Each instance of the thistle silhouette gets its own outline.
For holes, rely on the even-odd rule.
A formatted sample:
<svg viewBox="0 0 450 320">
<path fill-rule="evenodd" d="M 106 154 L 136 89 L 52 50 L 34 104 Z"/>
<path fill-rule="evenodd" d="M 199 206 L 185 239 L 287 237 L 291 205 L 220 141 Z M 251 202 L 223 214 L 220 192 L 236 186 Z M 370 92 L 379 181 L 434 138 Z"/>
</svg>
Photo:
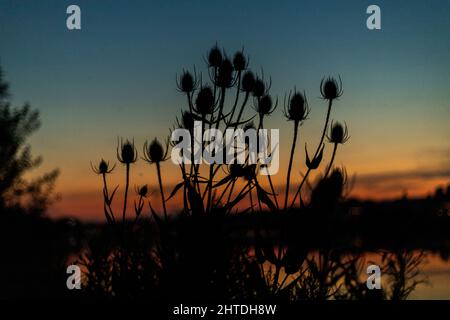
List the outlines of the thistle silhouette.
<svg viewBox="0 0 450 320">
<path fill-rule="evenodd" d="M 117 152 L 117 157 L 120 162 L 125 165 L 126 169 L 125 185 L 124 200 L 123 206 L 122 221 L 123 225 L 125 225 L 126 214 L 128 193 L 129 186 L 130 168 L 131 164 L 135 163 L 137 159 L 137 151 L 134 145 L 134 140 L 132 143 L 127 139 L 124 143 L 121 139 L 120 146 L 118 143 Z"/>
<path fill-rule="evenodd" d="M 305 142 L 305 162 L 307 170 L 290 205 L 289 195 L 299 129 L 310 113 L 310 109 L 305 92 L 294 90 L 285 95 L 283 112 L 287 120 L 293 122 L 293 134 L 287 171 L 282 211 L 279 205 L 277 190 L 268 174 L 269 193 L 258 179 L 258 173 L 266 165 L 250 162 L 251 155 L 248 141 L 242 150 L 235 150 L 234 161 L 243 152 L 245 163 L 232 163 L 225 166 L 220 163 L 197 163 L 195 158 L 194 121 L 202 121 L 202 133 L 207 129 L 242 129 L 246 132 L 255 128 L 252 120 L 258 116 L 257 130 L 264 129 L 264 121 L 277 110 L 278 100 L 270 95 L 271 79 L 265 80 L 264 72 L 255 75 L 249 68 L 249 59 L 242 49 L 230 57 L 216 45 L 205 56 L 208 83 L 198 71 L 183 71 L 176 81 L 178 91 L 186 97 L 186 108 L 182 110 L 174 128 L 185 128 L 191 133 L 190 163 L 179 163 L 183 181 L 177 183 L 167 199 L 164 190 L 161 163 L 168 160 L 169 140 L 165 147 L 156 139 L 143 144 L 143 159 L 150 164 L 155 164 L 164 219 L 160 218 L 149 202 L 150 211 L 159 229 L 156 253 L 160 264 L 161 281 L 173 278 L 189 287 L 193 285 L 208 291 L 212 284 L 218 290 L 226 285 L 229 270 L 223 270 L 224 260 L 235 262 L 234 251 L 227 247 L 229 236 L 224 230 L 223 219 L 236 213 L 243 215 L 247 212 L 263 214 L 263 209 L 287 215 L 288 209 L 293 208 L 297 197 L 300 196 L 300 207 L 292 212 L 314 212 L 317 216 L 324 212 L 342 198 L 343 188 L 346 182 L 345 175 L 338 169 L 331 170 L 336 154 L 337 146 L 348 141 L 347 126 L 332 122 L 328 135 L 328 124 L 333 104 L 343 93 L 341 79 L 327 78 L 320 83 L 320 94 L 328 103 L 324 127 L 316 150 L 311 159 Z M 260 284 L 258 290 L 252 289 L 263 297 L 283 296 L 298 291 L 301 284 L 308 288 L 305 281 L 309 279 L 318 285 L 318 296 L 312 287 L 302 294 L 327 298 L 339 277 L 328 270 L 339 263 L 335 261 L 317 267 L 319 272 L 313 273 L 315 262 L 299 244 L 286 244 L 281 231 L 279 237 L 272 244 L 256 241 L 253 259 L 249 253 L 240 256 L 253 280 Z M 333 154 L 323 177 L 312 190 L 310 202 L 306 206 L 300 194 L 310 172 L 319 168 L 323 156 L 325 135 L 334 147 Z M 117 158 L 126 167 L 125 190 L 122 222 L 125 226 L 128 190 L 131 165 L 137 161 L 137 154 L 133 141 L 120 142 L 117 148 Z M 113 169 L 103 159 L 93 171 L 103 177 L 105 217 L 112 225 L 116 222 L 110 205 L 117 188 L 109 195 L 106 177 Z M 167 202 L 175 198 L 181 189 L 183 193 L 183 214 L 174 219 L 185 219 L 176 232 L 170 231 L 167 207 Z M 137 199 L 134 203 L 135 223 L 142 214 L 152 181 L 147 185 L 136 187 Z M 134 255 L 129 246 L 121 251 L 120 268 L 124 277 L 131 277 L 126 262 Z M 183 273 L 185 269 L 194 274 L 200 271 L 192 269 L 193 264 L 203 270 L 196 283 L 190 282 L 191 275 Z M 244 115 L 248 108 L 252 100 L 254 115 L 245 120 Z M 250 204 L 247 208 L 238 207 L 246 198 Z M 255 226 L 255 233 L 258 240 L 263 232 Z M 258 264 L 257 271 L 250 271 L 252 263 Z M 185 274 L 185 278 L 175 277 L 176 272 Z M 330 252 L 324 252 L 323 257 L 328 259 Z M 257 135 L 258 146 L 262 137 Z M 324 201 L 332 205 L 322 206 Z M 209 254 L 202 254 L 200 248 Z M 199 237 L 206 232 L 205 238 Z"/>
<path fill-rule="evenodd" d="M 148 163 L 156 165 L 157 171 L 158 180 L 160 191 L 162 205 L 165 218 L 167 218 L 166 202 L 165 198 L 161 174 L 161 168 L 160 166 L 161 162 L 166 161 L 169 148 L 169 141 L 167 142 L 165 150 L 159 141 L 155 138 L 151 143 L 145 142 L 144 147 L 144 158 Z"/>
</svg>

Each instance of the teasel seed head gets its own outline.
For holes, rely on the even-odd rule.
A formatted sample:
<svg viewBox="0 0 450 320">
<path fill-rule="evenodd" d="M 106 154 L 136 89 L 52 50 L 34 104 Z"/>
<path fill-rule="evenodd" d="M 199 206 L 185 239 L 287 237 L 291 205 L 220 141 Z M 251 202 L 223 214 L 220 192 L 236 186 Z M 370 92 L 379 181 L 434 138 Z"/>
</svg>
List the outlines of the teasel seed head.
<svg viewBox="0 0 450 320">
<path fill-rule="evenodd" d="M 134 141 L 131 142 L 127 139 L 124 143 L 121 139 L 120 143 L 117 148 L 117 157 L 120 162 L 124 164 L 128 164 L 128 165 L 136 162 L 137 158 L 137 151 L 134 144 Z"/>
<path fill-rule="evenodd" d="M 144 160 L 145 160 L 150 163 L 159 163 L 164 161 L 167 160 L 167 156 L 169 147 L 169 139 L 167 142 L 165 151 L 161 143 L 155 138 L 149 145 L 147 141 L 144 144 L 143 150 L 144 154 Z"/>
<path fill-rule="evenodd" d="M 146 197 L 148 194 L 148 187 L 145 183 L 143 186 L 139 187 L 136 188 L 136 193 L 141 197 Z"/>
<path fill-rule="evenodd" d="M 222 55 L 221 51 L 216 44 L 213 48 L 211 48 L 208 54 L 208 63 L 209 67 L 219 68 L 221 66 L 222 62 Z"/>
<path fill-rule="evenodd" d="M 184 70 L 182 75 L 181 75 L 177 81 L 177 85 L 179 90 L 186 93 L 190 93 L 194 90 L 195 90 L 198 84 L 197 78 L 196 77 L 194 73 L 194 77 L 190 72 Z"/>
<path fill-rule="evenodd" d="M 330 133 L 327 137 L 330 143 L 339 144 L 343 144 L 348 141 L 349 138 L 347 125 L 344 122 L 344 126 L 340 123 L 339 122 L 333 123 L 332 121 L 331 126 Z"/>
<path fill-rule="evenodd" d="M 261 97 L 256 103 L 256 105 L 255 110 L 261 115 L 259 116 L 269 115 L 275 110 L 277 106 L 277 101 L 274 106 L 272 99 L 270 95 L 266 94 Z"/>
<path fill-rule="evenodd" d="M 255 82 L 255 77 L 252 71 L 246 71 L 243 76 L 242 79 L 241 83 L 242 91 L 248 93 L 252 92 L 254 90 Z"/>
<path fill-rule="evenodd" d="M 287 119 L 291 121 L 301 122 L 307 119 L 310 111 L 305 93 L 298 92 L 294 90 L 294 93 L 289 95 L 287 99 L 288 101 L 285 100 L 284 114 Z"/>
<path fill-rule="evenodd" d="M 339 82 L 335 79 L 333 77 L 329 77 L 326 79 L 322 79 L 320 86 L 321 96 L 322 94 L 323 99 L 329 100 L 330 101 L 334 100 L 338 98 L 343 94 L 342 83 L 340 76 L 339 78 Z"/>
<path fill-rule="evenodd" d="M 247 60 L 243 52 L 244 51 L 239 51 L 235 53 L 233 60 L 233 66 L 236 71 L 244 71 L 247 67 L 248 65 Z"/>
<path fill-rule="evenodd" d="M 265 93 L 266 95 L 266 87 L 264 81 L 258 78 L 257 78 L 254 83 L 253 91 L 253 95 L 256 97 L 262 97 Z"/>
<path fill-rule="evenodd" d="M 112 172 L 114 170 L 115 166 L 115 165 L 111 168 L 109 168 L 109 162 L 107 162 L 103 159 L 101 159 L 101 160 L 97 166 L 95 168 L 92 164 L 92 161 L 91 163 L 91 167 L 93 171 L 97 174 L 108 174 Z"/>
<path fill-rule="evenodd" d="M 200 89 L 198 93 L 196 98 L 194 111 L 199 114 L 203 116 L 205 116 L 214 112 L 214 104 L 215 106 L 214 95 L 212 90 L 209 86 L 205 86 Z"/>
<path fill-rule="evenodd" d="M 229 59 L 225 58 L 222 62 L 222 63 L 218 70 L 217 82 L 217 86 L 223 88 L 228 88 L 232 86 L 233 84 L 233 72 L 234 70 L 233 65 Z"/>
</svg>

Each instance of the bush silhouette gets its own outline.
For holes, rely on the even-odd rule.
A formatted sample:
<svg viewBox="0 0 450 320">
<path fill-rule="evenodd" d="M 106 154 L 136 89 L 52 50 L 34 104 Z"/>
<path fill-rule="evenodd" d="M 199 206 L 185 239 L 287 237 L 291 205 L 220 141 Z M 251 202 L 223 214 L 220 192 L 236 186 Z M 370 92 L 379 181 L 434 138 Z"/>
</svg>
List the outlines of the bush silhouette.
<svg viewBox="0 0 450 320">
<path fill-rule="evenodd" d="M 38 167 L 42 161 L 41 157 L 33 157 L 31 154 L 31 148 L 26 142 L 27 138 L 40 127 L 39 112 L 31 109 L 28 104 L 18 108 L 12 108 L 9 101 L 9 89 L 8 84 L 4 82 L 2 70 L 0 68 L 0 208 L 16 207 L 25 209 L 30 213 L 38 215 L 42 214 L 46 209 L 53 199 L 52 194 L 54 182 L 58 175 L 58 170 L 54 170 L 32 180 L 28 180 L 23 176 L 30 171 Z"/>
</svg>

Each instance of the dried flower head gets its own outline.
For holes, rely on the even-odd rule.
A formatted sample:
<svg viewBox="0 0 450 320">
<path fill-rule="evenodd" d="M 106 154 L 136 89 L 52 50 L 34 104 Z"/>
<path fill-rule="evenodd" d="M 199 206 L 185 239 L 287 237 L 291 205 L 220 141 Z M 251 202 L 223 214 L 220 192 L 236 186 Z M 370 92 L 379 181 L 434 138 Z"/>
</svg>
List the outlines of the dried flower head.
<svg viewBox="0 0 450 320">
<path fill-rule="evenodd" d="M 323 99 L 329 100 L 331 101 L 338 98 L 343 94 L 342 83 L 340 76 L 339 78 L 339 82 L 335 79 L 331 77 L 326 78 L 328 79 L 322 79 L 320 86 L 321 96 L 322 94 Z"/>
<path fill-rule="evenodd" d="M 131 164 L 136 162 L 137 158 L 137 151 L 134 144 L 134 141 L 131 142 L 127 139 L 124 143 L 121 139 L 120 143 L 117 148 L 117 157 L 120 162 L 124 164 Z"/>
<path fill-rule="evenodd" d="M 183 71 L 183 73 L 179 78 L 177 81 L 177 86 L 179 90 L 186 93 L 190 93 L 194 90 L 195 90 L 198 84 L 198 83 L 197 79 L 194 72 L 194 77 L 190 72 L 186 71 Z"/>
<path fill-rule="evenodd" d="M 204 86 L 206 87 L 202 87 L 198 93 L 196 98 L 194 111 L 199 114 L 203 116 L 205 116 L 214 112 L 214 108 L 215 104 L 213 91 L 212 90 L 209 86 Z"/>
<path fill-rule="evenodd" d="M 92 164 L 92 161 L 91 163 L 91 167 L 93 171 L 97 174 L 108 174 L 112 172 L 114 170 L 115 166 L 115 165 L 111 168 L 109 168 L 109 162 L 107 162 L 103 159 L 101 159 L 101 160 L 97 166 L 95 168 Z"/>
<path fill-rule="evenodd" d="M 169 139 L 167 143 L 165 151 L 164 152 L 164 148 L 160 142 L 155 138 L 149 145 L 147 141 L 144 144 L 143 150 L 144 154 L 144 158 L 147 162 L 152 163 L 159 163 L 163 161 L 167 160 L 167 157 L 169 146 L 168 147 Z"/>
<path fill-rule="evenodd" d="M 242 79 L 241 83 L 242 91 L 248 93 L 252 92 L 254 89 L 255 81 L 255 77 L 252 71 L 246 71 L 243 76 Z"/>
<path fill-rule="evenodd" d="M 243 52 L 244 51 L 239 51 L 235 53 L 233 60 L 233 66 L 236 71 L 244 71 L 247 67 L 247 60 Z"/>
<path fill-rule="evenodd" d="M 266 95 L 266 86 L 263 80 L 257 78 L 254 83 L 253 91 L 253 95 L 256 97 L 262 97 L 265 93 Z"/>
<path fill-rule="evenodd" d="M 140 187 L 136 187 L 136 191 L 137 195 L 139 195 L 141 197 L 146 197 L 148 193 L 148 187 L 146 184 Z"/>
<path fill-rule="evenodd" d="M 329 141 L 329 142 L 337 144 L 343 144 L 348 141 L 349 138 L 347 125 L 344 122 L 344 126 L 340 123 L 339 122 L 333 123 L 332 121 L 331 126 L 330 133 L 327 137 Z"/>
<path fill-rule="evenodd" d="M 221 51 L 216 44 L 213 48 L 211 48 L 208 54 L 208 63 L 209 67 L 212 67 L 217 68 L 221 66 L 222 62 L 222 55 Z"/>
<path fill-rule="evenodd" d="M 310 111 L 305 93 L 295 91 L 291 96 L 291 92 L 289 95 L 286 102 L 285 98 L 284 116 L 289 120 L 300 122 L 306 120 L 308 115 Z"/>
<path fill-rule="evenodd" d="M 261 116 L 265 115 L 269 115 L 275 110 L 277 106 L 277 101 L 274 106 L 272 99 L 270 95 L 266 94 L 261 97 L 262 98 L 257 99 L 255 109 Z"/>
<path fill-rule="evenodd" d="M 234 70 L 233 65 L 229 59 L 225 58 L 222 62 L 222 63 L 218 70 L 217 81 L 216 85 L 222 88 L 228 88 L 232 86 L 233 84 L 233 72 Z"/>
</svg>

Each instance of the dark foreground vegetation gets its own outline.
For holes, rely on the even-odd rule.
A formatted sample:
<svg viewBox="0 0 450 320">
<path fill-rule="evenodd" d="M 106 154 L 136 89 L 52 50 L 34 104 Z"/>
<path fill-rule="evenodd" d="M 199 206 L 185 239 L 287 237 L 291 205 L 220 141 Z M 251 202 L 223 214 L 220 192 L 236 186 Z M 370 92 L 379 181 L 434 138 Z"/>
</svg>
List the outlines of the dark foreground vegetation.
<svg viewBox="0 0 450 320">
<path fill-rule="evenodd" d="M 40 160 L 32 158 L 25 142 L 28 135 L 39 127 L 38 114 L 27 107 L 12 109 L 8 102 L 8 87 L 0 80 L 0 119 L 2 126 L 0 164 L 0 248 L 2 252 L 0 298 L 22 297 L 70 299 L 75 298 L 139 299 L 191 301 L 226 300 L 266 300 L 279 301 L 341 299 L 406 299 L 419 283 L 424 281 L 420 271 L 426 252 L 435 251 L 447 260 L 450 244 L 448 205 L 450 192 L 441 192 L 434 198 L 375 203 L 346 199 L 348 184 L 345 169 L 334 166 L 334 159 L 340 146 L 349 140 L 347 126 L 331 120 L 332 110 L 343 92 L 341 79 L 329 77 L 320 82 L 319 90 L 327 109 L 318 145 L 312 149 L 306 143 L 304 157 L 296 155 L 297 137 L 310 109 L 306 93 L 293 89 L 284 96 L 284 114 L 293 131 L 286 183 L 277 190 L 269 175 L 259 175 L 268 168 L 266 163 L 251 163 L 247 144 L 235 153 L 246 153 L 244 163 L 220 164 L 179 164 L 181 182 L 168 193 L 164 185 L 163 164 L 168 158 L 170 142 L 164 147 L 156 138 L 145 144 L 140 155 L 131 139 L 121 140 L 117 148 L 117 167 L 104 160 L 92 166 L 102 184 L 105 224 L 88 225 L 72 220 L 49 220 L 42 215 L 52 200 L 51 191 L 58 171 L 49 173 L 33 181 L 24 180 L 24 173 L 39 165 Z M 178 88 L 186 100 L 186 106 L 174 125 L 192 132 L 194 121 L 201 121 L 205 129 L 265 129 L 264 122 L 277 108 L 278 100 L 269 94 L 271 81 L 262 74 L 255 74 L 248 68 L 248 59 L 241 50 L 231 59 L 215 45 L 206 55 L 206 76 L 184 71 L 178 80 Z M 136 197 L 131 196 L 130 172 L 138 159 L 143 159 L 156 169 L 158 180 L 148 182 L 159 190 L 150 197 L 148 185 L 136 187 Z M 365 270 L 371 262 L 370 252 L 377 254 L 384 281 L 382 290 L 367 290 Z M 82 290 L 67 290 L 67 264 L 78 264 L 83 270 Z M 291 183 L 292 165 L 299 158 L 305 167 L 300 184 L 293 189 Z M 117 196 L 118 186 L 110 186 L 108 176 L 124 169 L 123 199 Z M 183 204 L 181 210 L 172 214 L 167 212 L 166 203 L 177 198 Z M 324 147 L 332 147 L 332 154 L 327 164 L 322 166 Z M 257 136 L 267 146 L 274 142 L 267 137 Z M 273 147 L 266 151 L 271 158 Z M 315 182 L 309 181 L 315 171 Z"/>
</svg>

